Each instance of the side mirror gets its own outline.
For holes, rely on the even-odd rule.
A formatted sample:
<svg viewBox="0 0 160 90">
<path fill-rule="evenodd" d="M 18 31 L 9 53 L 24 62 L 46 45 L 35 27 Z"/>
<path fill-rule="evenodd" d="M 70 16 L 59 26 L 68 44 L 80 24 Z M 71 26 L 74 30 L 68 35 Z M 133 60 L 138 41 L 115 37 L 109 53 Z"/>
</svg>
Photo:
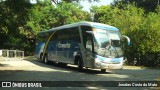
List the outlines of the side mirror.
<svg viewBox="0 0 160 90">
<path fill-rule="evenodd" d="M 130 43 L 130 38 L 128 36 L 124 35 L 121 36 L 124 37 L 127 41 L 128 46 L 129 46 L 131 42 Z"/>
</svg>

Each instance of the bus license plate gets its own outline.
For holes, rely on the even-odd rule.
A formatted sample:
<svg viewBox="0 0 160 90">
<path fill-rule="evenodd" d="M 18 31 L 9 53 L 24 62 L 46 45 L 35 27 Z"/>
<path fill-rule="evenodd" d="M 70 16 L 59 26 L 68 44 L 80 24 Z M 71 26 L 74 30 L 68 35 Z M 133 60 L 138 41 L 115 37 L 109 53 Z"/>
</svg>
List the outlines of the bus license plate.
<svg viewBox="0 0 160 90">
<path fill-rule="evenodd" d="M 113 67 L 111 64 L 109 67 L 108 65 L 108 69 L 112 69 Z"/>
</svg>

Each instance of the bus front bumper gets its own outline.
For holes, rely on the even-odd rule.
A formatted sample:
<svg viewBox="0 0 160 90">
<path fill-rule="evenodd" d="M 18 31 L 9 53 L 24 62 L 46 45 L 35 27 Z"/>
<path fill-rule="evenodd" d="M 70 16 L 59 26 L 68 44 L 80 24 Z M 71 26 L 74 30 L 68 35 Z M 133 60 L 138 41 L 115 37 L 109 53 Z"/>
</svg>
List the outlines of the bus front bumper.
<svg viewBox="0 0 160 90">
<path fill-rule="evenodd" d="M 98 69 L 122 69 L 123 67 L 123 58 L 122 57 L 120 58 L 106 58 L 103 60 L 101 60 L 98 58 L 95 59 L 95 68 Z M 116 62 L 111 62 L 113 61 L 118 61 Z"/>
</svg>

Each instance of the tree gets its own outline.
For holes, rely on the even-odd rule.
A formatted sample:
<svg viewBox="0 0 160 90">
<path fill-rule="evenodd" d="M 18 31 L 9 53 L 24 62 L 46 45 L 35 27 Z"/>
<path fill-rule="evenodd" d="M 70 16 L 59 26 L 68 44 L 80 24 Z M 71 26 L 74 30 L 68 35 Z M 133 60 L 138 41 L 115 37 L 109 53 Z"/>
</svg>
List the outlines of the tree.
<svg viewBox="0 0 160 90">
<path fill-rule="evenodd" d="M 127 47 L 126 45 L 124 49 L 125 51 L 125 55 L 128 59 L 128 64 L 133 65 L 135 59 L 135 61 L 137 61 L 136 65 L 151 65 L 151 62 L 156 62 L 157 58 L 156 56 L 160 51 L 160 39 L 157 38 L 160 37 L 160 28 L 158 27 L 160 19 L 159 8 L 157 8 L 156 14 L 155 12 L 151 12 L 147 14 L 146 14 L 142 8 L 138 8 L 134 5 L 128 4 L 126 5 L 122 4 L 121 4 L 114 7 L 107 6 L 95 7 L 97 6 L 92 7 L 91 11 L 95 13 L 95 21 L 103 23 L 112 25 L 118 27 L 122 33 L 130 37 L 131 41 L 131 46 Z M 148 59 L 148 55 L 150 57 L 155 57 L 151 59 Z M 154 64 L 156 63 L 152 63 L 152 67 Z M 120 9 L 119 8 L 119 7 L 124 7 Z"/>
<path fill-rule="evenodd" d="M 81 1 L 88 1 L 88 2 L 101 1 L 99 0 L 51 0 L 54 4 L 58 4 L 62 2 L 70 3 L 75 2 L 79 3 Z"/>
<path fill-rule="evenodd" d="M 113 2 L 112 6 L 118 5 L 116 4 L 120 3 L 125 4 L 129 4 L 136 3 L 137 7 L 143 8 L 147 13 L 153 11 L 151 12 L 155 11 L 156 7 L 160 4 L 159 1 L 160 0 L 114 0 L 114 4 Z"/>
<path fill-rule="evenodd" d="M 23 50 L 28 54 L 32 52 L 33 52 L 35 43 L 35 35 L 36 35 L 38 31 L 48 30 L 48 29 L 62 25 L 71 23 L 83 20 L 88 20 L 89 18 L 90 17 L 88 12 L 82 11 L 80 6 L 78 5 L 80 4 L 74 4 L 66 2 L 61 2 L 61 3 L 56 5 L 56 6 L 51 4 L 49 0 L 40 1 L 40 0 L 35 4 L 31 4 L 28 0 L 8 0 L 0 2 L 0 10 L 3 12 L 0 12 L 0 31 L 1 29 L 0 36 L 1 36 L 0 40 L 0 44 L 1 44 L 0 48 L 7 49 L 18 49 Z"/>
<path fill-rule="evenodd" d="M 56 14 L 55 18 L 56 16 L 58 20 L 57 20 L 59 25 L 62 25 L 71 23 L 79 21 L 81 21 L 85 20 L 89 18 L 89 13 L 86 12 L 81 10 L 81 6 L 80 8 L 78 4 L 76 6 L 71 3 L 68 3 L 64 2 L 59 5 L 57 7 L 55 11 L 55 16 Z M 60 20 L 61 23 L 59 23 Z"/>
<path fill-rule="evenodd" d="M 21 36 L 20 32 L 21 33 L 19 28 L 25 24 L 26 22 L 29 10 L 31 7 L 31 5 L 29 1 L 23 0 L 4 0 L 6 1 L 1 1 L 0 4 L 1 9 L 0 16 L 1 14 L 0 21 L 1 22 L 0 25 L 1 26 L 0 29 L 1 30 L 0 34 L 2 38 L 0 38 L 1 48 L 8 48 L 12 49 L 14 48 L 21 49 L 22 42 L 20 42 L 20 39 L 24 39 L 24 36 Z M 21 6 L 21 8 L 18 7 Z M 19 44 L 19 46 L 16 45 Z"/>
</svg>

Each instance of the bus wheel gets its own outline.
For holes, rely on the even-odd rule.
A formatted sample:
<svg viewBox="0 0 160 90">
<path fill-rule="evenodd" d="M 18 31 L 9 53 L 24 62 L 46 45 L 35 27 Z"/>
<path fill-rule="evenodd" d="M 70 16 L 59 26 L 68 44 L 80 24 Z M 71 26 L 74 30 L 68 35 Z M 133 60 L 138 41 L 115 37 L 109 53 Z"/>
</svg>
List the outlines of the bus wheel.
<svg viewBox="0 0 160 90">
<path fill-rule="evenodd" d="M 39 61 L 43 63 L 42 54 L 41 52 L 40 59 Z"/>
<path fill-rule="evenodd" d="M 104 72 L 102 73 L 106 72 L 106 69 L 101 69 L 101 72 Z"/>
<path fill-rule="evenodd" d="M 77 62 L 78 67 L 78 71 L 82 71 L 83 67 L 82 65 L 82 61 L 79 57 L 78 59 L 78 64 Z"/>
<path fill-rule="evenodd" d="M 49 63 L 47 55 L 45 55 L 44 58 L 44 63 L 47 64 Z"/>
</svg>

